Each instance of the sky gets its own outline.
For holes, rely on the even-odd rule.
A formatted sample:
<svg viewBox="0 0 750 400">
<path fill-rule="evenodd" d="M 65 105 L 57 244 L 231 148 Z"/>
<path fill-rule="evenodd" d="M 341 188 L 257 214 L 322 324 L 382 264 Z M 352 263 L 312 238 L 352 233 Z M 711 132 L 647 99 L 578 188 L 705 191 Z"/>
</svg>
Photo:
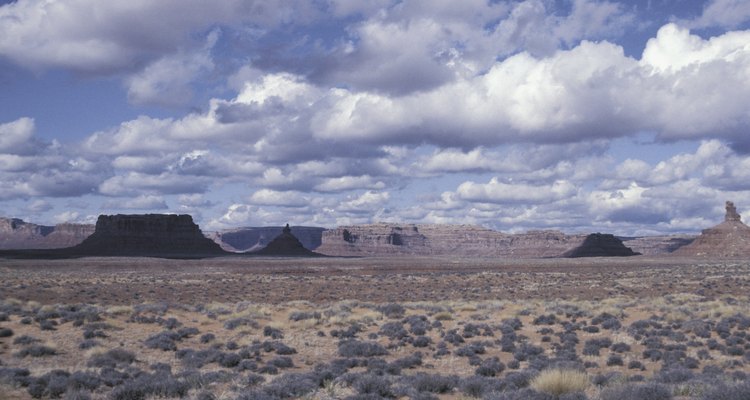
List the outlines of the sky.
<svg viewBox="0 0 750 400">
<path fill-rule="evenodd" d="M 722 221 L 725 200 L 733 200 L 740 213 L 750 213 L 750 4 L 743 0 L 640 0 L 634 1 L 552 0 L 498 1 L 396 0 L 159 0 L 102 1 L 96 0 L 0 0 L 0 215 L 42 224 L 69 222 L 94 223 L 99 214 L 190 213 L 204 231 L 283 224 L 331 227 L 372 222 L 474 224 L 512 233 L 551 228 L 571 233 L 604 232 L 626 235 L 693 233 Z"/>
</svg>

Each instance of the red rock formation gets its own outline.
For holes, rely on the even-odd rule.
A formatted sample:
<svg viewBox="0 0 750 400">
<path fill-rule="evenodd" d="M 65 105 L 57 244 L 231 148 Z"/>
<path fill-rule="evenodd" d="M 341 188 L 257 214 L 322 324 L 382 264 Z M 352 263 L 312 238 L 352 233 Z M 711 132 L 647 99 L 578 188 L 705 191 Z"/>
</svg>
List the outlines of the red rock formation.
<svg viewBox="0 0 750 400">
<path fill-rule="evenodd" d="M 404 224 L 380 224 L 344 226 L 323 232 L 322 245 L 315 250 L 323 254 L 337 256 L 427 255 L 478 257 L 526 258 L 558 257 L 566 251 L 576 247 L 584 241 L 586 235 L 567 235 L 557 231 L 533 231 L 521 234 L 508 234 L 476 226 L 468 225 Z"/>
<path fill-rule="evenodd" d="M 750 227 L 741 222 L 741 218 L 732 202 L 726 201 L 726 213 L 724 222 L 711 228 L 704 229 L 699 237 L 690 244 L 677 249 L 673 254 L 679 256 L 683 256 L 723 258 L 745 258 L 750 257 Z"/>
<path fill-rule="evenodd" d="M 49 249 L 70 247 L 80 243 L 94 232 L 94 225 L 76 224 L 66 223 L 53 226 L 44 226 L 25 222 L 19 219 L 0 218 L 0 249 Z"/>
</svg>

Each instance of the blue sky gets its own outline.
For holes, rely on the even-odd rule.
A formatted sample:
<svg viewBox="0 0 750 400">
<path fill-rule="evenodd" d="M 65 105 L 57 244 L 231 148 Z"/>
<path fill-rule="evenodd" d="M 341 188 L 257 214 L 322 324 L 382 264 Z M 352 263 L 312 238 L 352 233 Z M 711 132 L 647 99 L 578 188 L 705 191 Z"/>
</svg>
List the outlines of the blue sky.
<svg viewBox="0 0 750 400">
<path fill-rule="evenodd" d="M 0 214 L 45 224 L 95 221 L 97 215 L 119 213 L 191 213 L 205 230 L 287 223 L 326 226 L 373 222 L 448 223 L 477 224 L 509 232 L 543 229 L 583 232 L 600 231 L 626 235 L 695 232 L 721 220 L 724 200 L 733 200 L 741 213 L 750 207 L 750 3 L 739 0 L 658 0 L 625 2 L 584 0 L 468 1 L 405 0 L 223 1 L 132 0 L 128 2 L 21 0 L 0 3 Z"/>
</svg>

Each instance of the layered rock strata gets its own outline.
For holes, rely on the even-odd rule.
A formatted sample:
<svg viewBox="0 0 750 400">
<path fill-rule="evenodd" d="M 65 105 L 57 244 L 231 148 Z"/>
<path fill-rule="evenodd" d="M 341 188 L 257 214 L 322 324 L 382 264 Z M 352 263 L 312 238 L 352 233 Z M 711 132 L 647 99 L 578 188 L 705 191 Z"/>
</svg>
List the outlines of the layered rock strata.
<svg viewBox="0 0 750 400">
<path fill-rule="evenodd" d="M 94 232 L 94 225 L 78 224 L 66 223 L 53 226 L 47 226 L 24 222 L 23 220 L 12 218 L 0 218 L 0 249 L 49 249 L 70 247 L 80 243 Z"/>
<path fill-rule="evenodd" d="M 742 222 L 740 214 L 738 214 L 734 205 L 731 201 L 727 201 L 725 205 L 726 211 L 724 222 L 702 231 L 701 235 L 690 244 L 677 249 L 673 254 L 678 256 L 701 257 L 724 258 L 745 258 L 750 257 L 750 228 Z"/>
<path fill-rule="evenodd" d="M 456 225 L 410 224 L 400 225 L 383 223 L 340 227 L 323 232 L 322 243 L 315 251 L 326 255 L 341 256 L 427 255 L 476 257 L 527 258 L 559 257 L 566 251 L 581 245 L 586 235 L 567 235 L 557 231 L 532 231 L 521 234 L 508 234 L 472 225 Z"/>
</svg>

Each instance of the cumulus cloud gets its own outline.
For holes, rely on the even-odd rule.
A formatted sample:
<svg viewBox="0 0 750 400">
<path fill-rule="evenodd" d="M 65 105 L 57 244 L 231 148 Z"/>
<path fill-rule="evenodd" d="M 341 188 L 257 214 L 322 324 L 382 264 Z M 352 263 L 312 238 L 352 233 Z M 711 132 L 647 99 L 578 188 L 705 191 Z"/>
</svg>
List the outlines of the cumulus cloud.
<svg viewBox="0 0 750 400">
<path fill-rule="evenodd" d="M 682 22 L 686 25 L 692 28 L 705 28 L 712 27 L 735 28 L 739 26 L 750 19 L 750 4 L 742 0 L 710 0 L 704 6 L 702 15 L 693 20 Z"/>
<path fill-rule="evenodd" d="M 346 213 L 375 215 L 383 208 L 390 198 L 389 192 L 382 192 L 368 191 L 358 196 L 349 196 L 339 204 L 338 211 Z"/>
<path fill-rule="evenodd" d="M 484 184 L 472 182 L 471 181 L 462 183 L 457 190 L 457 194 L 461 199 L 474 202 L 485 203 L 531 203 L 529 204 L 550 202 L 574 196 L 576 192 L 576 188 L 572 183 L 565 181 L 556 181 L 549 185 L 533 185 L 524 183 L 502 182 L 497 178 L 492 178 L 488 183 Z"/>
<path fill-rule="evenodd" d="M 267 189 L 262 189 L 253 193 L 248 200 L 250 204 L 258 205 L 284 207 L 304 207 L 310 205 L 311 201 L 310 198 L 303 196 L 301 193 L 292 191 L 278 191 Z"/>
</svg>

